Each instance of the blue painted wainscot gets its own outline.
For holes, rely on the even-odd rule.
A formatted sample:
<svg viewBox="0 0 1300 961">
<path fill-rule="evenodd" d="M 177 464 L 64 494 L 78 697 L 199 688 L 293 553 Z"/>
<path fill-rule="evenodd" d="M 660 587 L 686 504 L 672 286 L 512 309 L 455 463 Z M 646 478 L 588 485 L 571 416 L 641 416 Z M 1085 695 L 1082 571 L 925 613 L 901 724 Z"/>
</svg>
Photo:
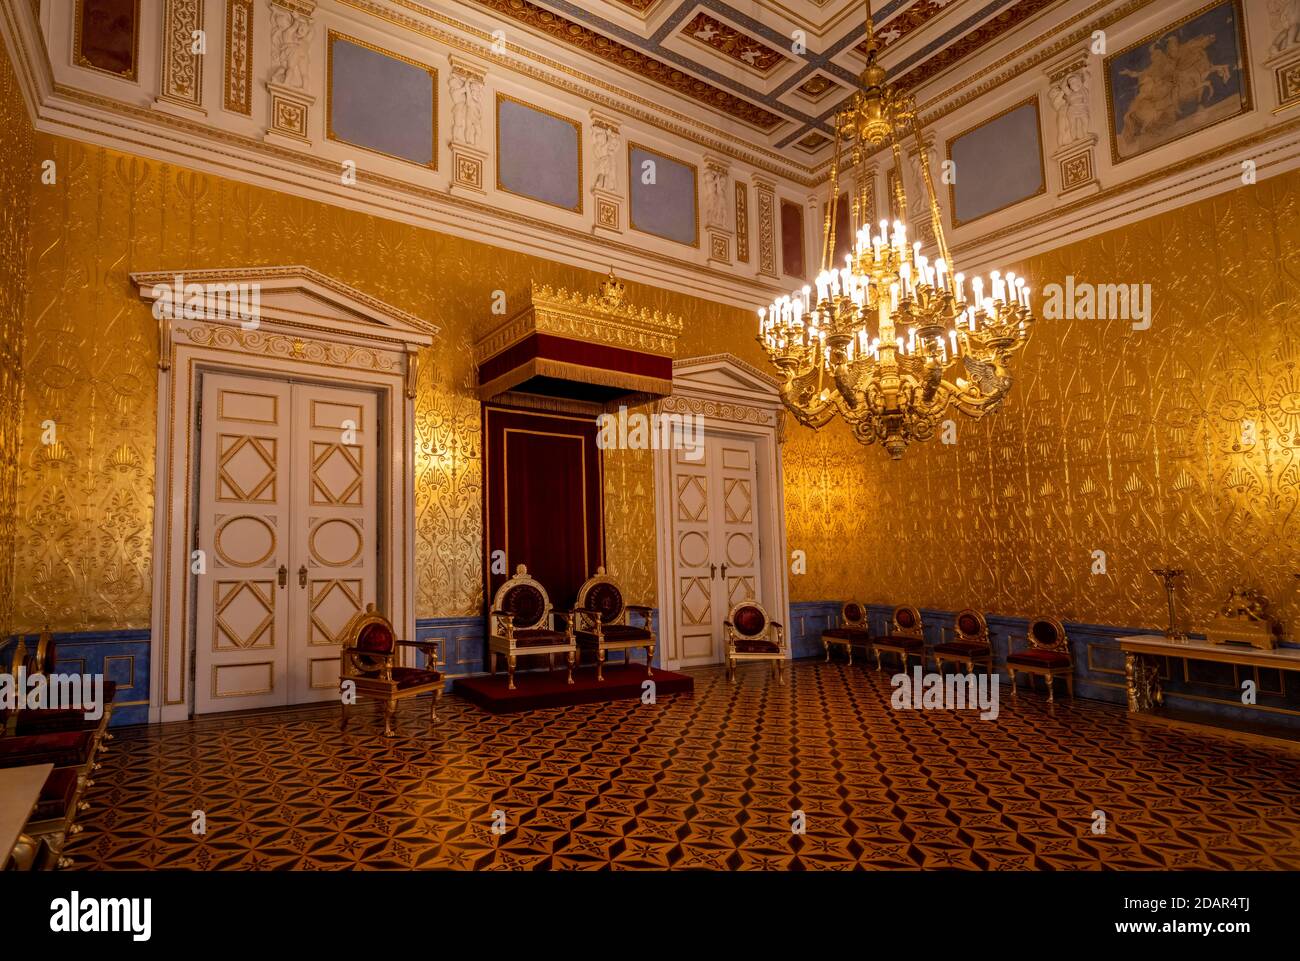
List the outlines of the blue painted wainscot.
<svg viewBox="0 0 1300 961">
<path fill-rule="evenodd" d="M 110 726 L 146 723 L 148 719 L 150 676 L 150 631 L 146 629 L 64 633 L 55 633 L 57 660 L 55 667 L 57 673 L 103 674 L 106 680 L 115 682 L 117 686 Z"/>
<path fill-rule="evenodd" d="M 1300 678 L 1293 672 L 1249 668 L 1172 657 L 1160 659 L 1160 676 L 1166 704 L 1188 715 L 1200 715 L 1208 723 L 1224 721 L 1267 725 L 1300 733 Z M 1122 636 L 1161 633 L 1151 629 L 1066 622 L 1065 626 L 1075 665 L 1075 695 L 1122 705 L 1127 703 L 1124 661 L 1117 639 Z M 790 641 L 794 657 L 824 657 L 819 632 L 840 622 L 841 601 L 791 603 Z M 986 614 L 997 661 L 1004 662 L 1011 642 L 1017 651 L 1027 647 L 1028 618 Z M 956 612 L 932 609 L 921 609 L 927 646 L 940 643 L 945 628 L 951 630 Z M 871 633 L 886 634 L 893 608 L 888 604 L 867 604 Z M 1252 679 L 1256 681 L 1257 703 L 1251 707 L 1241 704 L 1241 682 Z M 1000 669 L 1005 684 L 1008 679 L 1004 669 Z"/>
</svg>

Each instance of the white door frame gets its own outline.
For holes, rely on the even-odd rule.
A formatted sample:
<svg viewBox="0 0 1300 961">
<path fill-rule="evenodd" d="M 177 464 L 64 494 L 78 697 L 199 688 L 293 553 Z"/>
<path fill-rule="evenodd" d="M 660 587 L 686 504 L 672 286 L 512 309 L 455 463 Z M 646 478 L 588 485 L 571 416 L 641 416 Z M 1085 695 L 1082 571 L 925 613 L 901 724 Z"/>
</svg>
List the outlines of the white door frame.
<svg viewBox="0 0 1300 961">
<path fill-rule="evenodd" d="M 734 356 L 723 353 L 673 361 L 673 394 L 657 403 L 658 412 L 703 415 L 706 429 L 743 435 L 756 440 L 761 582 L 759 595 L 770 616 L 784 625 L 789 651 L 789 575 L 781 449 L 783 440 L 784 412 L 776 379 Z M 666 669 L 677 669 L 680 658 L 675 615 L 678 599 L 678 586 L 674 568 L 671 466 L 672 450 L 654 451 L 660 659 Z"/>
<path fill-rule="evenodd" d="M 159 356 L 151 646 L 150 722 L 184 720 L 192 714 L 190 553 L 193 548 L 193 473 L 199 460 L 195 434 L 199 376 L 206 371 L 330 383 L 378 393 L 388 492 L 379 498 L 387 548 L 381 560 L 383 591 L 379 603 L 405 637 L 415 637 L 414 504 L 414 404 L 418 349 L 431 345 L 438 328 L 306 267 L 258 268 L 139 273 L 130 275 L 143 300 L 154 303 L 159 330 Z M 194 294 L 215 288 L 195 285 L 255 284 L 261 301 L 255 325 L 226 315 L 225 304 Z M 171 291 L 182 292 L 189 303 L 163 310 Z"/>
</svg>

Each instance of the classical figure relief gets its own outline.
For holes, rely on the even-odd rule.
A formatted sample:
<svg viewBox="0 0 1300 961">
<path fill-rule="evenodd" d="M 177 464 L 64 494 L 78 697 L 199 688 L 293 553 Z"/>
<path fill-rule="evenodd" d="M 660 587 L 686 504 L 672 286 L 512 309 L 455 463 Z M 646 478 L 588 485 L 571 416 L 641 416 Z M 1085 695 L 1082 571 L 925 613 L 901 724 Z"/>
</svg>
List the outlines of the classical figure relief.
<svg viewBox="0 0 1300 961">
<path fill-rule="evenodd" d="M 1063 147 L 1088 138 L 1091 134 L 1091 85 L 1087 70 L 1080 69 L 1070 73 L 1049 88 L 1049 98 L 1057 113 L 1057 145 Z"/>
<path fill-rule="evenodd" d="M 711 226 L 726 226 L 728 213 L 727 194 L 728 175 L 725 169 L 710 166 L 705 169 L 705 203 L 706 223 Z"/>
<path fill-rule="evenodd" d="M 288 10 L 273 3 L 271 7 L 272 28 L 271 33 L 271 55 L 272 59 L 271 82 L 290 88 L 306 89 L 310 63 L 310 42 L 313 30 L 313 23 L 302 14 Z"/>
<path fill-rule="evenodd" d="M 1273 38 L 1270 47 L 1270 53 L 1281 53 L 1300 42 L 1300 0 L 1269 0 L 1269 10 L 1270 26 L 1273 32 Z"/>
<path fill-rule="evenodd" d="M 606 124 L 597 123 L 593 128 L 593 138 L 595 162 L 595 188 L 615 192 L 618 188 L 617 169 L 617 158 L 621 137 L 617 129 Z"/>
<path fill-rule="evenodd" d="M 454 142 L 476 147 L 480 145 L 482 134 L 483 82 L 481 77 L 461 70 L 454 70 L 450 76 L 449 89 L 452 105 L 452 138 Z"/>
</svg>

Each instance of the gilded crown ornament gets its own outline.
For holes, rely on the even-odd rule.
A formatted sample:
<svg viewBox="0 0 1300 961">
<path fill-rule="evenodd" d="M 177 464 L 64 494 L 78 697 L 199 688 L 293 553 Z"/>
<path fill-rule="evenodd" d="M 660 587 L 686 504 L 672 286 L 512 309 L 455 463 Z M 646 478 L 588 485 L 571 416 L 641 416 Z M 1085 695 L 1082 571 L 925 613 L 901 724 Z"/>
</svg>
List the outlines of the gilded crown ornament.
<svg viewBox="0 0 1300 961">
<path fill-rule="evenodd" d="M 1011 360 L 1027 341 L 1033 321 L 1029 287 L 1013 273 L 991 272 L 987 280 L 954 272 L 914 101 L 886 82 L 867 0 L 867 64 L 854 97 L 834 118 L 834 152 L 822 250 L 822 269 L 815 282 L 759 311 L 758 341 L 784 376 L 781 399 L 800 423 L 818 430 L 838 414 L 848 422 L 856 438 L 865 445 L 880 443 L 893 459 L 900 459 L 910 442 L 932 439 L 952 408 L 973 419 L 998 410 L 1012 385 Z M 861 162 L 869 151 L 889 142 L 896 170 L 903 170 L 902 141 L 909 129 L 914 137 L 936 254 L 933 260 L 921 253 L 922 241 L 908 241 L 906 193 L 900 177 L 895 180 L 896 220 L 860 226 L 842 266 L 833 264 L 843 149 L 849 147 L 849 167 Z"/>
</svg>

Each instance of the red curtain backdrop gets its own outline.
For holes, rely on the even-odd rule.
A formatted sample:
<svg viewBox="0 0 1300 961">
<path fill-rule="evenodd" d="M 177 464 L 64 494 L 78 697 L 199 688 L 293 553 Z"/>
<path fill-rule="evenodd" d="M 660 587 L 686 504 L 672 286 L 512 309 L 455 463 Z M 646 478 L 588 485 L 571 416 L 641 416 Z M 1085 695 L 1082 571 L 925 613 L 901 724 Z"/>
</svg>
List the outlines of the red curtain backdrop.
<svg viewBox="0 0 1300 961">
<path fill-rule="evenodd" d="M 485 565 L 488 571 L 486 600 L 489 605 L 497 589 L 522 562 L 545 588 L 557 609 L 570 607 L 582 582 L 603 564 L 603 492 L 601 455 L 596 445 L 597 425 L 595 417 L 539 413 L 484 405 L 485 468 Z M 492 572 L 493 552 L 504 549 L 507 574 Z"/>
</svg>

